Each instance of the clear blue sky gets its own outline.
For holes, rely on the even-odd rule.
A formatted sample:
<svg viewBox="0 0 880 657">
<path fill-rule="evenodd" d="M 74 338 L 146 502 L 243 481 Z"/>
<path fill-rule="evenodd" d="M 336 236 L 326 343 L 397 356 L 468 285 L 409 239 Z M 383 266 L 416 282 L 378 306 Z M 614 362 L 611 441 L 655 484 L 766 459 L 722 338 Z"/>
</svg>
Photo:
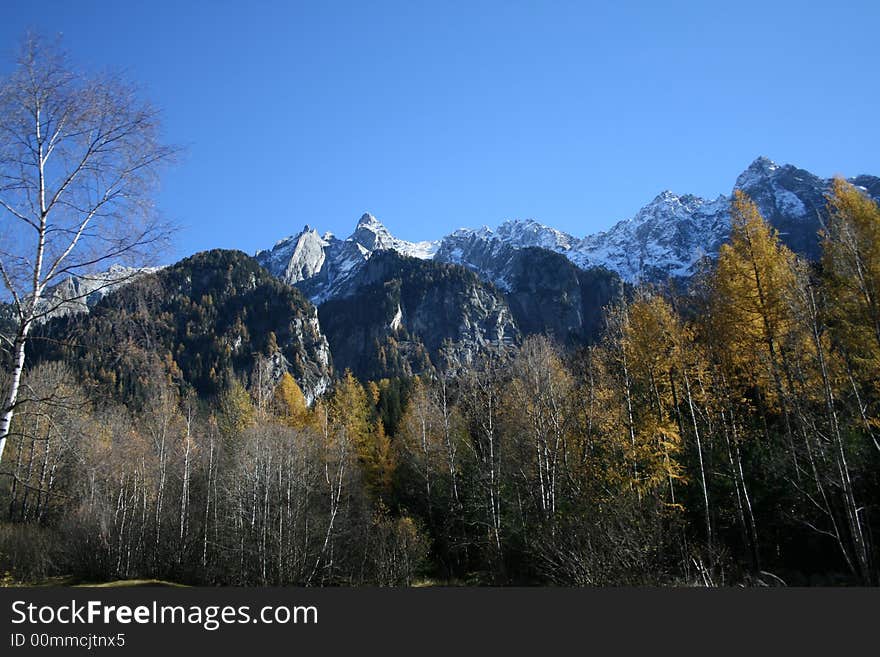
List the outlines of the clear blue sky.
<svg viewBox="0 0 880 657">
<path fill-rule="evenodd" d="M 581 236 L 631 215 L 663 189 L 713 196 L 730 190 L 737 174 L 759 155 L 805 167 L 820 175 L 880 173 L 879 2 L 742 1 L 738 2 L 552 2 L 407 1 L 397 2 L 162 2 L 3 0 L 0 10 L 0 47 L 7 72 L 10 54 L 27 27 L 48 34 L 61 33 L 74 60 L 85 68 L 119 68 L 141 84 L 164 111 L 168 140 L 188 146 L 184 160 L 165 175 L 160 202 L 165 213 L 183 226 L 170 259 L 211 247 L 236 247 L 251 253 L 308 224 L 346 236 L 362 212 L 371 211 L 403 239 L 435 238 L 459 226 L 495 225 L 504 219 L 531 217 Z"/>
</svg>

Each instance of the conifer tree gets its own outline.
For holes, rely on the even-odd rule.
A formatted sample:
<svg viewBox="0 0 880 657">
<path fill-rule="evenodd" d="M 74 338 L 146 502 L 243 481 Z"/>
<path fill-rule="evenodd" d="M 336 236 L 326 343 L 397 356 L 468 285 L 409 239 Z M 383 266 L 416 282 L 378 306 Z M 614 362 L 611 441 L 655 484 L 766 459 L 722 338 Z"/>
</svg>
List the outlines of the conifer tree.
<svg viewBox="0 0 880 657">
<path fill-rule="evenodd" d="M 387 492 L 394 469 L 394 461 L 389 440 L 380 421 L 372 422 L 372 408 L 365 389 L 349 370 L 344 375 L 335 388 L 331 402 L 331 420 L 337 432 L 343 432 L 354 446 L 368 487 L 373 494 L 378 496 Z"/>
<path fill-rule="evenodd" d="M 275 413 L 284 423 L 291 427 L 302 428 L 308 424 L 310 419 L 306 401 L 302 391 L 294 379 L 289 373 L 285 372 L 277 384 L 273 393 L 272 405 Z"/>
<path fill-rule="evenodd" d="M 726 355 L 735 372 L 750 379 L 749 383 L 758 385 L 770 401 L 776 404 L 782 403 L 784 396 L 781 345 L 793 327 L 790 299 L 795 285 L 794 255 L 779 239 L 778 232 L 766 223 L 754 202 L 740 190 L 736 190 L 731 207 L 731 235 L 729 243 L 722 245 L 713 281 L 714 296 L 712 314 L 716 339 L 725 346 Z"/>
<path fill-rule="evenodd" d="M 835 178 L 829 197 L 829 223 L 823 239 L 823 264 L 829 289 L 830 313 L 841 343 L 852 363 L 876 381 L 880 366 L 880 206 L 852 185 L 841 178 Z"/>
</svg>

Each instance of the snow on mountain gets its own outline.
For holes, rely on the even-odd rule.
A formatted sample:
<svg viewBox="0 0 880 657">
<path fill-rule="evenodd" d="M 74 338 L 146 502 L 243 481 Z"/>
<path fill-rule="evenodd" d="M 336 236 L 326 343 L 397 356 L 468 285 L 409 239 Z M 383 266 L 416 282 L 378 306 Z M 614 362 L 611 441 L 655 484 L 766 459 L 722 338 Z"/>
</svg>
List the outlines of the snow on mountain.
<svg viewBox="0 0 880 657">
<path fill-rule="evenodd" d="M 109 293 L 124 286 L 141 276 L 159 271 L 163 267 L 153 267 L 135 268 L 114 264 L 107 271 L 88 274 L 69 275 L 58 283 L 46 289 L 37 306 L 40 321 L 46 321 L 54 317 L 86 312 Z"/>
<path fill-rule="evenodd" d="M 689 194 L 679 195 L 667 190 L 661 193 L 632 217 L 618 222 L 609 229 L 580 239 L 531 220 L 505 222 L 495 230 L 484 228 L 477 231 L 461 229 L 444 238 L 435 258 L 468 266 L 507 290 L 506 262 L 510 261 L 508 250 L 536 246 L 563 254 L 580 268 L 603 267 L 615 272 L 628 282 L 657 281 L 692 275 L 697 264 L 705 257 L 715 257 L 722 243 L 728 239 L 730 231 L 730 196 L 720 195 L 714 199 L 706 199 Z M 784 242 L 797 253 L 815 259 L 820 249 L 817 234 L 826 211 L 826 198 L 831 181 L 790 165 L 779 165 L 765 157 L 758 157 L 737 179 L 734 188 L 743 190 L 755 201 L 764 217 L 778 230 Z M 880 179 L 872 176 L 861 176 L 849 180 L 880 200 Z"/>
<path fill-rule="evenodd" d="M 328 240 L 318 235 L 317 231 L 306 225 L 298 235 L 287 237 L 277 242 L 271 251 L 263 251 L 257 254 L 257 258 L 266 269 L 289 284 L 293 284 L 312 277 L 320 271 L 325 261 L 325 248 L 330 245 Z M 261 260 L 261 254 L 265 254 Z"/>
<path fill-rule="evenodd" d="M 829 191 L 831 180 L 819 178 L 810 172 L 788 164 L 780 166 L 764 157 L 755 160 L 737 179 L 735 188 L 743 191 L 756 203 L 763 217 L 778 230 L 783 241 L 794 251 L 811 259 L 817 259 L 820 254 L 820 246 L 817 235 L 827 214 L 825 194 Z M 870 180 L 879 181 L 869 175 L 849 180 L 854 183 L 864 179 L 871 186 Z M 875 198 L 879 197 L 877 187 L 873 185 Z"/>
<path fill-rule="evenodd" d="M 308 226 L 297 235 L 280 241 L 271 250 L 258 252 L 255 257 L 275 275 L 298 287 L 316 303 L 352 292 L 348 283 L 375 251 L 390 250 L 409 256 L 466 266 L 504 290 L 510 291 L 510 272 L 516 250 L 538 247 L 562 254 L 580 268 L 603 267 L 616 273 L 628 282 L 657 281 L 692 275 L 697 264 L 705 257 L 714 257 L 730 233 L 729 196 L 707 199 L 688 194 L 680 195 L 667 190 L 661 193 L 629 219 L 621 220 L 607 230 L 580 238 L 530 219 L 505 221 L 496 228 L 461 228 L 437 241 L 410 242 L 396 238 L 374 216 L 364 213 L 350 237 L 342 241 L 328 233 L 322 237 Z M 790 165 L 781 165 L 760 156 L 736 180 L 734 188 L 745 191 L 757 204 L 764 217 L 779 230 L 783 241 L 795 251 L 812 259 L 819 255 L 817 234 L 826 211 L 825 196 L 832 182 Z M 861 176 L 850 180 L 880 200 L 880 178 Z"/>
<path fill-rule="evenodd" d="M 373 216 L 367 213 L 361 217 L 354 232 L 349 239 L 353 240 L 371 252 L 378 250 L 392 250 L 407 256 L 423 259 L 431 259 L 439 246 L 439 241 L 410 242 L 393 237 L 386 227 Z"/>
<path fill-rule="evenodd" d="M 300 233 L 283 239 L 276 243 L 272 249 L 260 251 L 255 254 L 257 261 L 275 276 L 292 285 L 296 285 L 316 304 L 346 293 L 348 283 L 375 251 L 391 250 L 405 255 L 422 259 L 432 259 L 440 242 L 410 242 L 394 237 L 384 225 L 369 213 L 365 213 L 358 222 L 354 231 L 348 238 L 341 240 L 329 232 L 321 236 L 307 224 Z"/>
<path fill-rule="evenodd" d="M 514 226 L 508 226 L 512 231 L 507 234 L 510 241 L 501 237 L 496 231 L 484 226 L 477 230 L 462 228 L 443 238 L 433 259 L 441 262 L 462 265 L 476 272 L 482 278 L 490 281 L 503 290 L 510 291 L 509 277 L 510 267 L 516 250 L 532 246 L 528 241 L 531 236 L 525 230 L 523 234 L 512 235 L 516 231 Z"/>
<path fill-rule="evenodd" d="M 668 190 L 660 194 L 632 218 L 617 223 L 609 230 L 586 237 L 569 257 L 579 267 L 601 266 L 616 272 L 627 281 L 652 280 L 690 275 L 695 265 L 703 256 L 714 256 L 730 231 L 729 199 L 723 195 L 711 201 L 691 195 L 680 196 Z"/>
<path fill-rule="evenodd" d="M 581 268 L 603 267 L 617 273 L 630 282 L 647 278 L 689 275 L 694 264 L 705 255 L 714 255 L 729 230 L 728 201 L 722 196 L 711 202 L 691 195 L 679 196 L 667 191 L 662 193 L 630 219 L 619 222 L 607 231 L 580 238 L 530 220 L 505 222 L 495 230 L 484 228 L 477 231 L 459 229 L 443 239 L 435 259 L 465 265 L 490 279 L 505 290 L 509 288 L 504 263 L 511 260 L 511 250 L 533 247 L 539 247 L 562 254 Z"/>
<path fill-rule="evenodd" d="M 734 189 L 744 189 L 756 186 L 771 178 L 780 167 L 770 159 L 763 156 L 759 156 L 750 164 L 748 168 L 739 175 L 734 185 Z"/>
<path fill-rule="evenodd" d="M 499 239 L 516 248 L 538 247 L 559 252 L 568 251 L 578 244 L 580 240 L 566 233 L 539 223 L 532 219 L 524 220 L 508 220 L 501 224 L 495 233 Z"/>
<path fill-rule="evenodd" d="M 505 221 L 496 228 L 461 228 L 436 241 L 411 242 L 397 238 L 372 214 L 363 214 L 350 237 L 341 240 L 329 232 L 322 234 L 307 224 L 300 232 L 278 241 L 272 248 L 255 253 L 256 259 L 273 275 L 298 288 L 316 304 L 354 292 L 353 281 L 373 252 L 393 251 L 409 257 L 465 265 L 506 292 L 512 292 L 511 272 L 522 265 L 515 257 L 517 250 L 536 247 L 562 254 L 580 268 L 603 267 L 620 275 L 626 282 L 662 281 L 672 277 L 688 277 L 704 257 L 714 257 L 730 233 L 729 197 L 722 195 L 712 200 L 665 190 L 630 218 L 617 222 L 610 229 L 580 238 L 530 219 Z M 814 260 L 820 254 L 818 234 L 827 213 L 825 196 L 832 182 L 789 164 L 781 165 L 761 156 L 736 178 L 734 188 L 746 192 L 755 202 L 764 217 L 778 230 L 783 241 L 796 252 Z M 39 306 L 49 317 L 75 312 L 86 312 L 106 294 L 145 273 L 155 272 L 157 268 L 134 269 L 115 265 L 105 272 L 69 277 L 47 290 Z M 849 181 L 880 201 L 880 178 L 863 174 Z"/>
</svg>

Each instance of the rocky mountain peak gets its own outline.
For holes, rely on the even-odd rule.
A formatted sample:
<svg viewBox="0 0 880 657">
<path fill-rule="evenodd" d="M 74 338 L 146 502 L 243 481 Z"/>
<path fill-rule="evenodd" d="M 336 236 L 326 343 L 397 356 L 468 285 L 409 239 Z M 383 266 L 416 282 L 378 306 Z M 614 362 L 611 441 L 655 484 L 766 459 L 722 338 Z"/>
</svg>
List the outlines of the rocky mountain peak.
<svg viewBox="0 0 880 657">
<path fill-rule="evenodd" d="M 649 280 L 660 281 L 672 277 L 688 277 L 703 256 L 713 257 L 730 232 L 730 198 L 722 194 L 712 199 L 665 189 L 631 217 L 584 237 L 574 236 L 530 218 L 506 220 L 495 228 L 461 228 L 437 241 L 410 242 L 397 238 L 374 215 L 364 212 L 347 241 L 315 234 L 312 246 L 294 251 L 295 240 L 283 248 L 272 249 L 273 258 L 257 257 L 290 282 L 302 281 L 301 288 L 316 304 L 342 293 L 348 288 L 343 282 L 356 274 L 375 251 L 388 250 L 404 255 L 464 265 L 503 289 L 509 289 L 515 250 L 537 247 L 561 254 L 582 269 L 600 266 L 615 272 L 628 281 Z M 816 237 L 818 218 L 825 210 L 829 181 L 791 165 L 780 165 L 765 156 L 757 157 L 736 179 L 735 188 L 743 190 L 756 202 L 763 216 L 779 230 L 784 240 L 794 251 L 811 258 L 817 257 L 819 246 Z M 874 196 L 880 196 L 880 179 L 863 175 L 856 182 Z"/>
<path fill-rule="evenodd" d="M 764 156 L 759 156 L 738 177 L 733 189 L 745 189 L 754 185 L 773 176 L 773 174 L 781 168 L 778 164 Z"/>
<path fill-rule="evenodd" d="M 679 196 L 672 191 L 667 189 L 659 193 L 652 201 L 649 205 L 659 205 L 679 200 Z"/>
<path fill-rule="evenodd" d="M 370 213 L 364 213 L 360 218 L 357 224 L 357 227 L 366 226 L 376 225 L 380 226 L 384 228 L 380 222 Z"/>
<path fill-rule="evenodd" d="M 360 218 L 355 229 L 350 238 L 370 251 L 376 250 L 393 248 L 395 239 L 384 225 L 369 213 L 365 213 Z"/>
</svg>

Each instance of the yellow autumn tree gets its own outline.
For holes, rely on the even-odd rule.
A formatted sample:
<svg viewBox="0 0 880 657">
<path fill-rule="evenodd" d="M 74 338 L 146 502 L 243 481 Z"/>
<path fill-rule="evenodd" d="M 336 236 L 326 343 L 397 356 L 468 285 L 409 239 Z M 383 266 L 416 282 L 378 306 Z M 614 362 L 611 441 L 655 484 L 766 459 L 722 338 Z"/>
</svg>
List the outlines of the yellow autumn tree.
<svg viewBox="0 0 880 657">
<path fill-rule="evenodd" d="M 302 428 L 308 425 L 310 421 L 310 416 L 304 395 L 295 380 L 289 373 L 285 372 L 277 384 L 273 393 L 272 406 L 274 413 L 283 423 L 295 428 Z"/>
<path fill-rule="evenodd" d="M 681 435 L 673 416 L 675 404 L 672 389 L 672 374 L 680 360 L 678 335 L 681 330 L 678 319 L 667 301 L 658 295 L 641 291 L 626 312 L 627 317 L 622 328 L 622 346 L 626 353 L 636 405 L 633 415 L 636 422 L 636 441 L 637 451 L 633 457 L 643 462 L 643 484 L 649 488 L 668 484 L 670 503 L 676 504 L 675 481 L 683 478 L 683 469 L 676 458 L 681 447 Z"/>
<path fill-rule="evenodd" d="M 670 372 L 676 357 L 675 333 L 678 324 L 671 309 L 663 299 L 642 292 L 632 304 L 622 302 L 609 310 L 607 318 L 608 329 L 603 347 L 595 353 L 600 361 L 596 370 L 601 374 L 600 387 L 608 387 L 599 396 L 611 410 L 601 416 L 605 424 L 604 431 L 614 444 L 610 452 L 622 455 L 627 470 L 621 481 L 641 496 L 659 493 L 667 504 L 676 505 L 675 481 L 683 479 L 683 469 L 677 459 L 682 437 L 673 418 Z"/>
<path fill-rule="evenodd" d="M 669 303 L 661 295 L 642 292 L 631 305 L 625 345 L 631 352 L 630 358 L 636 379 L 643 388 L 642 395 L 647 394 L 648 407 L 652 410 L 645 413 L 645 431 L 651 440 L 656 440 L 658 454 L 663 459 L 659 469 L 668 481 L 671 501 L 675 503 L 674 481 L 684 479 L 683 470 L 678 460 L 682 440 L 679 428 L 674 418 L 675 400 L 673 375 L 681 365 L 682 328 L 677 316 Z"/>
<path fill-rule="evenodd" d="M 385 496 L 390 493 L 396 466 L 396 460 L 390 440 L 384 429 L 384 425 L 381 420 L 377 420 L 371 431 L 369 442 L 365 446 L 363 456 L 368 484 L 377 496 Z"/>
<path fill-rule="evenodd" d="M 736 190 L 731 206 L 731 240 L 721 247 L 712 284 L 713 295 L 711 313 L 713 337 L 723 348 L 723 355 L 733 375 L 743 378 L 746 384 L 758 385 L 771 405 L 779 404 L 783 395 L 783 345 L 792 342 L 791 333 L 798 323 L 793 315 L 791 297 L 796 285 L 795 254 L 780 241 L 778 232 L 766 223 L 754 202 L 740 190 Z"/>
<path fill-rule="evenodd" d="M 367 392 L 350 371 L 346 372 L 335 388 L 330 403 L 330 421 L 335 432 L 343 434 L 354 446 L 367 486 L 374 495 L 379 496 L 388 491 L 393 475 L 395 460 L 392 453 L 390 442 L 380 421 L 372 422 L 372 407 L 368 399 Z"/>
<path fill-rule="evenodd" d="M 829 290 L 830 315 L 838 336 L 850 359 L 863 372 L 871 373 L 872 379 L 880 369 L 880 206 L 853 185 L 840 178 L 835 178 L 828 198 L 830 215 L 823 242 L 823 263 Z"/>
</svg>

